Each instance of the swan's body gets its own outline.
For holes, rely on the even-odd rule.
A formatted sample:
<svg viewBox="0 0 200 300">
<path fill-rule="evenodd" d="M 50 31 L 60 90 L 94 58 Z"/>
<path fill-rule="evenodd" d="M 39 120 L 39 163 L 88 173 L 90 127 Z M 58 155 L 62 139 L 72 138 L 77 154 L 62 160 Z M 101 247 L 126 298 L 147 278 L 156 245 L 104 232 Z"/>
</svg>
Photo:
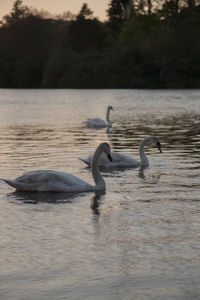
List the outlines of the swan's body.
<svg viewBox="0 0 200 300">
<path fill-rule="evenodd" d="M 91 118 L 87 120 L 86 125 L 89 128 L 103 128 L 107 127 L 111 128 L 112 126 L 112 124 L 110 120 L 110 110 L 113 110 L 112 106 L 108 106 L 106 116 L 106 121 L 103 120 L 98 118 Z"/>
<path fill-rule="evenodd" d="M 110 154 L 112 158 L 112 162 L 109 162 L 105 155 L 103 153 L 101 156 L 99 160 L 99 166 L 104 167 L 136 167 L 140 165 L 140 162 L 133 158 L 127 155 L 117 152 L 111 152 Z M 89 166 L 91 166 L 91 163 L 93 156 L 92 154 L 85 158 L 78 158 Z"/>
<path fill-rule="evenodd" d="M 151 142 L 157 147 L 160 152 L 162 152 L 161 147 L 161 145 L 158 139 L 159 138 L 157 138 L 153 136 L 149 136 L 142 140 L 139 146 L 139 149 L 140 161 L 137 160 L 127 155 L 121 153 L 115 152 L 111 152 L 112 162 L 109 162 L 105 155 L 101 154 L 99 161 L 99 165 L 107 168 L 112 167 L 137 167 L 139 166 L 144 167 L 149 165 L 149 162 L 147 156 L 146 156 L 144 151 L 144 147 L 147 143 Z M 81 160 L 89 166 L 90 166 L 92 161 L 93 155 L 89 155 L 86 159 L 82 158 L 79 159 Z"/>
<path fill-rule="evenodd" d="M 106 143 L 101 143 L 97 148 L 94 154 L 92 162 L 92 174 L 96 185 L 92 185 L 77 177 L 67 173 L 49 170 L 41 170 L 29 172 L 13 180 L 7 179 L 2 179 L 8 184 L 13 187 L 17 190 L 32 191 L 45 192 L 43 191 L 54 192 L 69 192 L 73 193 L 78 192 L 93 191 L 97 190 L 98 191 L 105 190 L 106 187 L 105 182 L 99 171 L 98 162 L 99 158 L 103 152 L 108 156 L 110 160 L 110 146 Z"/>
</svg>

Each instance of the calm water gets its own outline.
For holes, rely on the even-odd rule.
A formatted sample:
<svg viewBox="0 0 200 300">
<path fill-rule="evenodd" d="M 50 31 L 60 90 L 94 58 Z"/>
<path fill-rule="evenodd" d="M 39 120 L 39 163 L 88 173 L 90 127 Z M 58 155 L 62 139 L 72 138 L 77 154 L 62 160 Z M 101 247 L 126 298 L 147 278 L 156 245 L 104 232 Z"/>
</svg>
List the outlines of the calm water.
<svg viewBox="0 0 200 300">
<path fill-rule="evenodd" d="M 0 299 L 7 300 L 65 299 L 76 300 L 153 299 L 199 299 L 200 295 L 200 132 L 200 91 L 152 91 L 108 90 L 0 90 L 0 177 L 14 178 L 27 171 L 39 169 L 54 169 L 74 174 L 93 184 L 91 173 L 77 157 L 84 157 L 93 152 L 98 144 L 105 141 L 110 143 L 112 149 L 138 158 L 138 145 L 142 138 L 149 135 L 156 135 L 161 141 L 163 148 L 162 154 L 150 146 L 145 148 L 151 165 L 142 172 L 138 168 L 103 173 L 107 186 L 106 195 L 98 196 L 93 193 L 86 193 L 75 196 L 63 194 L 15 194 L 12 188 L 1 182 L 0 207 Z M 96 131 L 85 128 L 84 123 L 88 117 L 100 117 L 104 119 L 107 105 L 112 105 L 115 111 L 110 113 L 114 128 L 109 132 L 104 129 Z"/>
</svg>

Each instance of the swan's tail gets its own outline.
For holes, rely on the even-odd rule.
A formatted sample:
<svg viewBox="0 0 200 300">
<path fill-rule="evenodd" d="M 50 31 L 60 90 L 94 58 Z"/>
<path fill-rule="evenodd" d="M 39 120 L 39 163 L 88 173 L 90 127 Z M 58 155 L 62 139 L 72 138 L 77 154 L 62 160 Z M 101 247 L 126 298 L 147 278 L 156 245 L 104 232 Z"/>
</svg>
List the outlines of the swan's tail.
<svg viewBox="0 0 200 300">
<path fill-rule="evenodd" d="M 17 184 L 18 185 L 16 181 L 15 180 L 5 179 L 1 178 L 1 180 L 5 182 L 9 185 L 13 187 L 17 188 Z"/>
<path fill-rule="evenodd" d="M 90 167 L 91 165 L 91 159 L 90 161 L 87 157 L 86 159 L 82 158 L 77 158 L 80 160 L 86 164 L 88 164 L 86 165 Z"/>
<path fill-rule="evenodd" d="M 17 190 L 27 190 L 27 185 L 26 185 L 22 182 L 17 182 L 19 181 L 9 179 L 5 179 L 1 178 L 1 180 L 5 182 L 12 187 L 13 187 Z"/>
</svg>

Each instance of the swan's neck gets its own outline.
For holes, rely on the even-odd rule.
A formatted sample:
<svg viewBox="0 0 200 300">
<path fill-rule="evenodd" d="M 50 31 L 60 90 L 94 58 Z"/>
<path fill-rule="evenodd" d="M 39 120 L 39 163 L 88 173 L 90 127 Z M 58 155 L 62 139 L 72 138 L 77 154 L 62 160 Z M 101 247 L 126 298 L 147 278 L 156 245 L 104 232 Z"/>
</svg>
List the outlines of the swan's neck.
<svg viewBox="0 0 200 300">
<path fill-rule="evenodd" d="M 109 124 L 110 122 L 110 109 L 108 107 L 106 115 L 106 120 Z"/>
<path fill-rule="evenodd" d="M 139 146 L 139 153 L 141 161 L 141 166 L 145 166 L 149 165 L 149 162 L 147 156 L 145 155 L 144 148 L 145 145 L 152 140 L 152 137 L 146 137 L 146 138 L 142 140 Z"/>
<path fill-rule="evenodd" d="M 106 189 L 106 185 L 104 180 L 101 174 L 100 173 L 98 164 L 99 158 L 101 155 L 103 151 L 101 148 L 101 144 L 96 150 L 93 157 L 92 164 L 92 172 L 93 178 L 95 182 L 96 186 L 96 190 L 104 190 Z"/>
</svg>

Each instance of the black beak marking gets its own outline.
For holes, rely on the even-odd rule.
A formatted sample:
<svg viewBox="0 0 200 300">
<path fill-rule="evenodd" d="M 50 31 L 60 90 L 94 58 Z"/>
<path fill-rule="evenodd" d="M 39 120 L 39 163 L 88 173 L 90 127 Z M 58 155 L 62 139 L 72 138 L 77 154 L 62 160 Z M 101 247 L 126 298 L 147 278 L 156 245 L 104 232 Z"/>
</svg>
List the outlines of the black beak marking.
<svg viewBox="0 0 200 300">
<path fill-rule="evenodd" d="M 161 154 L 162 152 L 161 144 L 159 143 L 157 143 L 157 146 L 156 146 L 160 152 Z"/>
<path fill-rule="evenodd" d="M 111 155 L 109 154 L 111 153 L 107 154 L 107 158 L 110 159 L 108 160 L 112 162 L 113 161 Z"/>
</svg>

